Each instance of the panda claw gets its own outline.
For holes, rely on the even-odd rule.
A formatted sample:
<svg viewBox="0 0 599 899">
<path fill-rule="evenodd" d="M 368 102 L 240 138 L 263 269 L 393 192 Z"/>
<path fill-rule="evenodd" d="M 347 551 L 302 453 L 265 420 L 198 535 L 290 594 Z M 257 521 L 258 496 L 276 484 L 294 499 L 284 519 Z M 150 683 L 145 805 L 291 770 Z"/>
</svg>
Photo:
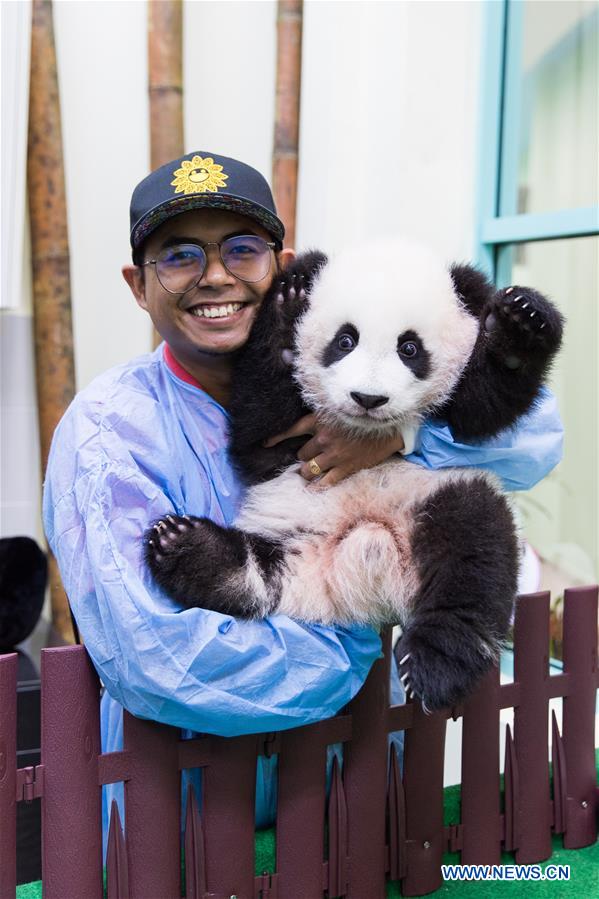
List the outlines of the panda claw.
<svg viewBox="0 0 599 899">
<path fill-rule="evenodd" d="M 404 655 L 404 657 L 400 660 L 399 665 L 402 667 L 411 656 L 411 652 L 408 652 L 408 653 Z"/>
</svg>

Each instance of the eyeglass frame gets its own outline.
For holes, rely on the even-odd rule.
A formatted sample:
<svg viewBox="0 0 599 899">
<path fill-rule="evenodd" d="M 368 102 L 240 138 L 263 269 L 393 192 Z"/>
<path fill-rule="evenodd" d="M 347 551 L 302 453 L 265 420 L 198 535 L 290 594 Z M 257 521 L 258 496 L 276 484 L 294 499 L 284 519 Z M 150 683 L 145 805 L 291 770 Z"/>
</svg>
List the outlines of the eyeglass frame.
<svg viewBox="0 0 599 899">
<path fill-rule="evenodd" d="M 269 250 L 275 251 L 278 243 L 265 241 L 260 235 L 250 234 L 247 235 L 234 235 L 234 237 L 229 237 L 220 242 L 214 241 L 208 242 L 204 244 L 197 244 L 183 243 L 163 248 L 166 249 L 172 249 L 175 247 L 193 246 L 202 249 L 206 258 L 206 264 L 199 278 L 189 287 L 184 291 L 174 291 L 165 286 L 160 279 L 157 269 L 155 269 L 157 279 L 163 289 L 175 296 L 183 296 L 188 292 L 197 287 L 205 274 L 208 262 L 208 256 L 205 249 L 210 246 L 217 246 L 219 251 L 219 256 L 221 263 L 226 271 L 236 279 L 245 283 L 257 283 L 265 278 L 270 270 L 270 264 L 268 271 L 260 278 L 253 280 L 248 280 L 240 277 L 230 270 L 223 260 L 221 250 L 222 244 L 228 240 L 246 237 L 262 240 Z M 152 259 L 142 263 L 137 267 L 142 268 L 148 265 L 158 265 L 158 259 Z"/>
</svg>

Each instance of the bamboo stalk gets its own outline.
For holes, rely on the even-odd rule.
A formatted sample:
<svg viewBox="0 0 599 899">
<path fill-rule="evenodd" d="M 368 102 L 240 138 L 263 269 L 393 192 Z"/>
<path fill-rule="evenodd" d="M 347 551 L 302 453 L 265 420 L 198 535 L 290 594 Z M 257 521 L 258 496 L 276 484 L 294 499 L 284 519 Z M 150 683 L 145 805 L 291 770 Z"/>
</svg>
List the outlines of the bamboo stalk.
<svg viewBox="0 0 599 899">
<path fill-rule="evenodd" d="M 182 155 L 184 151 L 182 48 L 182 0 L 150 0 L 148 7 L 148 42 L 151 166 L 152 170 Z"/>
<path fill-rule="evenodd" d="M 184 149 L 182 48 L 182 0 L 151 0 L 148 4 L 148 46 L 151 170 L 155 169 L 166 163 L 183 155 Z M 153 334 L 154 348 L 162 340 L 160 336 L 154 329 Z"/>
<path fill-rule="evenodd" d="M 55 428 L 74 395 L 75 381 L 71 306 L 69 253 L 60 112 L 51 0 L 32 0 L 32 17 L 29 123 L 27 174 L 30 220 L 33 287 L 33 309 L 38 409 L 42 471 L 42 476 L 45 471 L 51 441 Z M 52 625 L 62 638 L 72 642 L 72 629 L 67 600 L 55 560 L 50 556 L 50 574 Z"/>
<path fill-rule="evenodd" d="M 300 106 L 303 0 L 278 0 L 277 25 L 277 60 L 275 122 L 273 157 L 273 191 L 279 216 L 285 224 L 286 232 L 285 245 L 293 247 L 295 243 Z"/>
</svg>

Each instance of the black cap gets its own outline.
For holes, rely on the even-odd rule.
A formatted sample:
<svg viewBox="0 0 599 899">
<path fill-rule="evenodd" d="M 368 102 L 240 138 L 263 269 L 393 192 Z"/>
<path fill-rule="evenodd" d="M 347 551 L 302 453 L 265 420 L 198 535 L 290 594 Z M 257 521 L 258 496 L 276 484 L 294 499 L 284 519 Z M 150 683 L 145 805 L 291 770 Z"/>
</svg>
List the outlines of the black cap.
<svg viewBox="0 0 599 899">
<path fill-rule="evenodd" d="M 270 187 L 264 177 L 252 167 L 234 159 L 209 153 L 205 151 L 196 151 L 166 164 L 154 171 L 138 184 L 133 193 L 130 206 L 131 244 L 134 251 L 160 225 L 170 218 L 192 209 L 209 207 L 239 213 L 259 223 L 273 236 L 280 248 L 282 244 L 285 231 L 283 224 L 277 215 Z"/>
</svg>

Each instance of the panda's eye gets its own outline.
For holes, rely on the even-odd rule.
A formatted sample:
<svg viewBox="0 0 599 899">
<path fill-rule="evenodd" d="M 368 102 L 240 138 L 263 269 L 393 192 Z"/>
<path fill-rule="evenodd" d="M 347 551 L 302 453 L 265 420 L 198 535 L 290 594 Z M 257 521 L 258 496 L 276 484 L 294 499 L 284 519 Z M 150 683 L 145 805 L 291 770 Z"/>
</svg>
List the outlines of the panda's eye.
<svg viewBox="0 0 599 899">
<path fill-rule="evenodd" d="M 337 344 L 339 349 L 346 352 L 353 350 L 356 346 L 356 342 L 352 336 L 347 333 L 343 333 L 338 339 Z"/>
<path fill-rule="evenodd" d="M 415 357 L 418 353 L 418 347 L 413 341 L 407 341 L 401 344 L 398 350 L 399 354 L 407 357 L 411 358 Z"/>
</svg>

